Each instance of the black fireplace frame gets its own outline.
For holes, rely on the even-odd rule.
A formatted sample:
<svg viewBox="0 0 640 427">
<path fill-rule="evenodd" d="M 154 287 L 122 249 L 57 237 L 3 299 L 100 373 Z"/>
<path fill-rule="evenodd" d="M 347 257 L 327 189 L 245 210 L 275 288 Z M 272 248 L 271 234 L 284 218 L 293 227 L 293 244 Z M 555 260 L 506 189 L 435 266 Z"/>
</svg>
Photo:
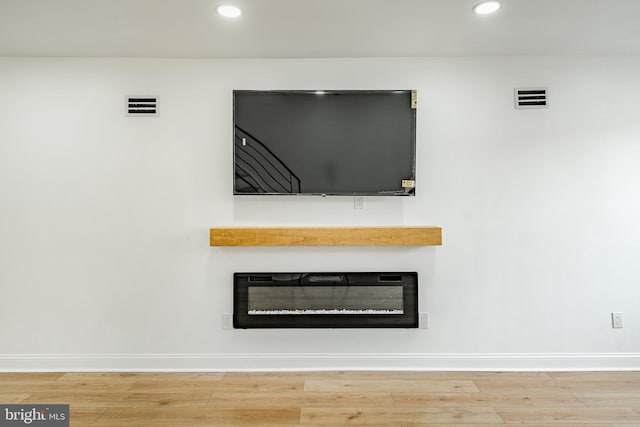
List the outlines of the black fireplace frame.
<svg viewBox="0 0 640 427">
<path fill-rule="evenodd" d="M 389 272 L 291 273 L 277 273 L 234 273 L 234 302 L 233 325 L 234 329 L 267 328 L 419 328 L 418 297 L 418 272 Z M 324 286 L 368 286 L 385 285 L 402 286 L 403 314 L 276 314 L 249 314 L 249 288 L 253 286 Z"/>
</svg>

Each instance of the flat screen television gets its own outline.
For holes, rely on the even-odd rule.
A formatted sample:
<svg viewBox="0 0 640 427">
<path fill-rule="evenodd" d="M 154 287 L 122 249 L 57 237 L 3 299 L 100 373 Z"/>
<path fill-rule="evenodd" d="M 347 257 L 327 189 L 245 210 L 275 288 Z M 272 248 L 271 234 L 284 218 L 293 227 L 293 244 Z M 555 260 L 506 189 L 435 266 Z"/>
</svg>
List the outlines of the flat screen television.
<svg viewBox="0 0 640 427">
<path fill-rule="evenodd" d="M 234 195 L 293 195 L 411 196 L 415 194 L 415 156 L 416 124 L 415 93 L 410 90 L 339 91 L 270 91 L 235 90 L 233 94 L 234 144 Z"/>
</svg>

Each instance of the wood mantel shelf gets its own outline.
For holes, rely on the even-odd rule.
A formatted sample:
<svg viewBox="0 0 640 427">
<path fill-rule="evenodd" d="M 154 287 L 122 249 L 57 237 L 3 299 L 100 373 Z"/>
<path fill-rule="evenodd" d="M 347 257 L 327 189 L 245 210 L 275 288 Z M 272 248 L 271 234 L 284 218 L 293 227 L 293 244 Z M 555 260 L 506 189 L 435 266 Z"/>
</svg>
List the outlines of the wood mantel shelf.
<svg viewBox="0 0 640 427">
<path fill-rule="evenodd" d="M 442 228 L 436 227 L 408 226 L 410 227 L 310 227 L 296 228 L 292 227 L 272 228 L 248 228 L 243 227 L 225 228 L 210 228 L 210 246 L 440 246 L 442 242 Z"/>
</svg>

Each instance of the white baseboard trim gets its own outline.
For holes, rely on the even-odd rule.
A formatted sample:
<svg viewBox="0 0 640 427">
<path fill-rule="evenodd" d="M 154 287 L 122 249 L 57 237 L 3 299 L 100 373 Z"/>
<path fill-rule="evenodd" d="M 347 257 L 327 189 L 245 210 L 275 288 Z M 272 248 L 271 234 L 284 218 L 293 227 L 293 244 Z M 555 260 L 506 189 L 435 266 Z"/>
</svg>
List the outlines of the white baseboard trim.
<svg viewBox="0 0 640 427">
<path fill-rule="evenodd" d="M 470 371 L 640 371 L 640 353 L 615 353 L 533 354 L 21 354 L 0 354 L 0 372 L 97 372 L 132 372 L 214 371 L 219 372 L 252 371 L 305 371 L 364 370 Z"/>
</svg>

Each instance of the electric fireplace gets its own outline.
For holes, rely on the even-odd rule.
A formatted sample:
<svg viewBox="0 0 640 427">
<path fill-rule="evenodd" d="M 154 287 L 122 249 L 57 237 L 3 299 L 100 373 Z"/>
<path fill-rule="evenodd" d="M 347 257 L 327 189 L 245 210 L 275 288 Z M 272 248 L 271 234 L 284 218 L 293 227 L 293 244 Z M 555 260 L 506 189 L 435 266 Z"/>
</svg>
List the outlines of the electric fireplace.
<svg viewBox="0 0 640 427">
<path fill-rule="evenodd" d="M 417 272 L 402 272 L 342 273 L 234 273 L 234 308 L 233 323 L 235 328 L 418 328 Z"/>
</svg>

